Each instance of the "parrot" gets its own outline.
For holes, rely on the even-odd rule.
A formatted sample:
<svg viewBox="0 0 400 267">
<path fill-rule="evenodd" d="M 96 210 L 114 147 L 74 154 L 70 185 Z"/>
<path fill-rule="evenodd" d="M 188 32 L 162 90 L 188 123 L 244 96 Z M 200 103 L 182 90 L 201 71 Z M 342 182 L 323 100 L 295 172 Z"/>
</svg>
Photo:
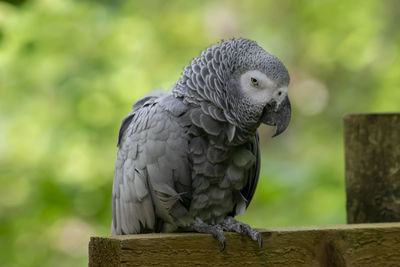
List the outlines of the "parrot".
<svg viewBox="0 0 400 267">
<path fill-rule="evenodd" d="M 235 232 L 248 236 L 262 247 L 262 239 L 260 233 L 246 224 L 236 220 L 235 216 L 243 214 L 251 202 L 259 180 L 261 161 L 258 127 L 263 124 L 277 127 L 273 136 L 281 134 L 288 126 L 291 115 L 291 107 L 288 95 L 290 77 L 287 69 L 279 59 L 267 52 L 254 41 L 242 38 L 232 38 L 212 45 L 203 51 L 185 67 L 180 78 L 170 91 L 146 96 L 133 104 L 132 111 L 122 120 L 117 143 L 118 151 L 115 166 L 112 194 L 112 212 L 111 235 L 120 235 L 159 232 L 194 232 L 212 234 L 219 242 L 221 252 L 225 249 L 226 241 L 224 232 Z"/>
</svg>

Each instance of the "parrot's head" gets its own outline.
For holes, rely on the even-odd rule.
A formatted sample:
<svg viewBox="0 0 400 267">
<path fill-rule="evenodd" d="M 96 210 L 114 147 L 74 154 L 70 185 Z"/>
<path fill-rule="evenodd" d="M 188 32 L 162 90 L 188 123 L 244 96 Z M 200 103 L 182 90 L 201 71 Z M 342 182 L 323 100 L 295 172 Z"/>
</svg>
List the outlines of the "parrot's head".
<svg viewBox="0 0 400 267">
<path fill-rule="evenodd" d="M 258 123 L 263 123 L 269 125 L 276 126 L 276 131 L 274 136 L 281 134 L 287 127 L 289 123 L 291 115 L 291 107 L 288 95 L 288 89 L 290 78 L 287 70 L 281 61 L 276 57 L 268 53 L 254 42 L 246 40 L 251 44 L 240 48 L 237 55 L 238 59 L 229 85 L 233 94 L 238 93 L 235 97 L 239 108 L 245 108 L 245 112 L 254 118 L 245 115 L 245 120 L 250 121 L 257 120 Z"/>
<path fill-rule="evenodd" d="M 245 39 L 233 39 L 228 41 L 224 41 L 203 51 L 200 57 L 193 59 L 190 65 L 186 67 L 174 90 L 175 95 L 184 98 L 188 103 L 199 104 L 203 102 L 212 103 L 222 110 L 227 120 L 245 136 L 252 136 L 261 123 L 276 126 L 275 137 L 283 132 L 289 124 L 291 113 L 291 106 L 288 98 L 289 74 L 282 62 L 276 57 L 268 53 L 253 41 Z"/>
</svg>

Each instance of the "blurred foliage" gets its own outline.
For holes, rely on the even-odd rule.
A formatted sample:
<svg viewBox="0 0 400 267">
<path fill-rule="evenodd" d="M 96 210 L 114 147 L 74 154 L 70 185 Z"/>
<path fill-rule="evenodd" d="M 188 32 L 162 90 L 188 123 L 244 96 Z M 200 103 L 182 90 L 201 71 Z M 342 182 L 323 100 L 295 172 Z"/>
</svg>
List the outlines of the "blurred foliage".
<svg viewBox="0 0 400 267">
<path fill-rule="evenodd" d="M 293 105 L 292 123 L 286 133 L 270 141 L 271 128 L 261 128 L 263 158 L 262 175 L 254 200 L 242 220 L 256 227 L 266 227 L 345 223 L 344 156 L 342 134 L 342 117 L 345 113 L 398 111 L 400 100 L 400 45 L 400 2 L 375 0 L 339 1 L 326 0 L 280 1 L 153 1 L 28 0 L 0 2 L 0 266 L 83 266 L 87 264 L 87 244 L 91 235 L 108 235 L 111 221 L 111 194 L 117 135 L 122 118 L 130 111 L 132 103 L 150 91 L 159 88 L 170 89 L 178 79 L 183 68 L 206 47 L 223 39 L 240 36 L 255 40 L 268 51 L 278 56 L 288 68 L 292 78 L 290 93 Z"/>
</svg>

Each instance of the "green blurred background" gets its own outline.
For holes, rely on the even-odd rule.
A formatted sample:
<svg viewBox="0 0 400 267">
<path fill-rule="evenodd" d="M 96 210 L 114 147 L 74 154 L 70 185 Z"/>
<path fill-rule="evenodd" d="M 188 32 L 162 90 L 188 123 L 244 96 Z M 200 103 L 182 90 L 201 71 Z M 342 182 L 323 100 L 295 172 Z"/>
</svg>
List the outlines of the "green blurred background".
<svg viewBox="0 0 400 267">
<path fill-rule="evenodd" d="M 132 103 L 153 89 L 170 89 L 178 79 L 184 67 L 206 47 L 222 39 L 245 37 L 254 40 L 285 63 L 292 77 L 290 92 L 293 108 L 292 122 L 287 131 L 277 138 L 270 140 L 271 128 L 263 127 L 261 131 L 263 157 L 260 182 L 252 204 L 241 220 L 257 227 L 340 224 L 345 222 L 344 158 L 342 118 L 345 113 L 398 111 L 400 104 L 400 26 L 400 2 L 375 0 L 342 1 L 320 0 L 296 1 L 157 1 L 22 0 L 0 2 L 0 266 L 87 266 L 87 244 L 91 235 L 109 235 L 111 216 L 111 194 L 117 135 L 122 118 L 130 111 Z"/>
</svg>

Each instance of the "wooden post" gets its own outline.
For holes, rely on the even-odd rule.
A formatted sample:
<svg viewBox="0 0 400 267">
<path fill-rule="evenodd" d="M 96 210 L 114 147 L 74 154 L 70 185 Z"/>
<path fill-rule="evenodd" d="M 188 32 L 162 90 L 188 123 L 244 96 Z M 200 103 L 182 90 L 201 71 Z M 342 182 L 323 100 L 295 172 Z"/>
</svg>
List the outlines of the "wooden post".
<svg viewBox="0 0 400 267">
<path fill-rule="evenodd" d="M 220 245 L 217 240 L 208 234 L 188 233 L 130 235 L 109 237 L 92 237 L 89 246 L 89 266 L 220 266 L 334 266 L 399 266 L 400 260 L 400 223 L 384 223 L 382 224 L 358 224 L 327 227 L 303 227 L 260 230 L 264 241 L 263 247 L 259 248 L 256 242 L 245 236 L 233 233 L 226 233 L 227 242 L 225 251 L 219 252 Z"/>
<path fill-rule="evenodd" d="M 400 114 L 360 114 L 358 115 L 348 115 L 344 117 L 345 147 L 346 169 L 347 211 L 347 223 L 386 222 L 400 221 Z"/>
</svg>

